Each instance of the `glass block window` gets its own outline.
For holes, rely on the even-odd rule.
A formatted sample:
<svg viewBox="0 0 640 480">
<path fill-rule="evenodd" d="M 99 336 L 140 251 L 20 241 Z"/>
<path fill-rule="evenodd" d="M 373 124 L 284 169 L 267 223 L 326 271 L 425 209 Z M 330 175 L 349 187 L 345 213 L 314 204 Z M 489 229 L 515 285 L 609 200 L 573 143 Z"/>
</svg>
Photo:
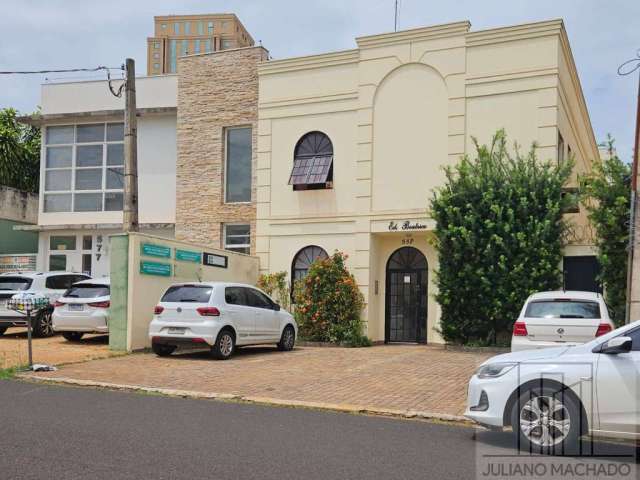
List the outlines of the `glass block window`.
<svg viewBox="0 0 640 480">
<path fill-rule="evenodd" d="M 250 224 L 225 224 L 223 229 L 224 235 L 223 243 L 224 245 L 224 249 L 241 253 L 248 254 L 250 253 Z"/>
<path fill-rule="evenodd" d="M 124 123 L 96 123 L 88 124 L 53 126 L 46 127 L 45 136 L 45 155 L 43 195 L 43 212 L 86 212 L 112 210 L 122 210 L 122 204 L 124 169 Z"/>
<path fill-rule="evenodd" d="M 324 189 L 328 188 L 332 188 L 333 178 L 333 148 L 332 143 L 328 136 L 321 132 L 315 131 L 306 134 L 299 140 L 294 150 L 294 162 L 288 185 L 292 185 L 294 190 Z"/>
</svg>

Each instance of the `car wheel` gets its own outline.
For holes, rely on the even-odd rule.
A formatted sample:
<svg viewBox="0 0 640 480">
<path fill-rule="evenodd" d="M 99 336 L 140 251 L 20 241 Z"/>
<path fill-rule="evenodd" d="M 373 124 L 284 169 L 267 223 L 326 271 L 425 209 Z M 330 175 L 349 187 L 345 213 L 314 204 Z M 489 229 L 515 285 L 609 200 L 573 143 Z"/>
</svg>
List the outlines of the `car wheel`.
<svg viewBox="0 0 640 480">
<path fill-rule="evenodd" d="M 52 318 L 52 311 L 40 311 L 32 320 L 32 329 L 34 337 L 49 337 L 55 334 L 53 329 Z"/>
<path fill-rule="evenodd" d="M 153 345 L 152 343 L 152 349 L 155 354 L 161 357 L 165 357 L 170 355 L 176 350 L 176 346 L 171 345 L 167 345 L 154 343 Z"/>
<path fill-rule="evenodd" d="M 295 340 L 295 330 L 291 325 L 287 325 L 284 329 L 280 340 L 277 346 L 280 351 L 289 351 L 294 348 Z"/>
<path fill-rule="evenodd" d="M 7 331 L 8 327 L 4 326 L 3 326 L 1 327 L 0 328 L 0 336 L 1 336 Z"/>
<path fill-rule="evenodd" d="M 62 332 L 62 336 L 68 341 L 72 342 L 76 342 L 80 341 L 84 334 L 83 332 Z"/>
<path fill-rule="evenodd" d="M 219 333 L 215 343 L 212 347 L 211 350 L 213 357 L 220 360 L 225 360 L 229 358 L 233 355 L 235 348 L 235 339 L 232 331 L 225 329 Z"/>
<path fill-rule="evenodd" d="M 566 390 L 547 386 L 528 388 L 519 398 L 512 408 L 511 419 L 513 430 L 520 449 L 535 453 L 555 455 L 567 455 L 579 453 L 579 441 L 582 431 L 582 410 L 573 395 Z"/>
</svg>

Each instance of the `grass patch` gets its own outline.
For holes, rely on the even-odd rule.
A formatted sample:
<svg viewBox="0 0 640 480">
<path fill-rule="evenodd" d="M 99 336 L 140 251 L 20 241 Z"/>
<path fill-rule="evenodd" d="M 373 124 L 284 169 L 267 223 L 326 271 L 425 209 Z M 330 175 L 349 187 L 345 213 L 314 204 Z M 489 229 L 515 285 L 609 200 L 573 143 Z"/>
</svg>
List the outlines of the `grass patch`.
<svg viewBox="0 0 640 480">
<path fill-rule="evenodd" d="M 4 380 L 13 379 L 16 375 L 18 373 L 27 369 L 29 367 L 25 366 L 11 366 L 13 367 L 3 368 L 5 369 L 0 369 L 0 380 Z"/>
</svg>

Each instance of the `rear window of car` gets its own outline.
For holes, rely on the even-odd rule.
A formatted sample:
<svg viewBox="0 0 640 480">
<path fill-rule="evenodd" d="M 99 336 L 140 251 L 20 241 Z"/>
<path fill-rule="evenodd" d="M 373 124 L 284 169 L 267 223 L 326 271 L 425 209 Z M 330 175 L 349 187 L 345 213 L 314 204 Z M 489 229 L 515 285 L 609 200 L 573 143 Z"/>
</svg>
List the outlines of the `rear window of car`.
<svg viewBox="0 0 640 480">
<path fill-rule="evenodd" d="M 211 296 L 214 287 L 208 286 L 186 285 L 182 285 L 180 286 L 173 286 L 168 289 L 162 297 L 161 302 L 186 302 L 207 303 Z"/>
<path fill-rule="evenodd" d="M 530 318 L 576 318 L 601 319 L 600 308 L 598 302 L 573 300 L 546 300 L 544 301 L 533 301 L 528 304 L 525 313 L 525 317 Z"/>
<path fill-rule="evenodd" d="M 0 291 L 21 291 L 28 290 L 32 284 L 32 279 L 27 278 L 23 277 L 0 277 Z"/>
<path fill-rule="evenodd" d="M 96 284 L 84 284 L 73 286 L 63 294 L 64 297 L 75 298 L 94 298 L 106 296 L 110 296 L 110 290 L 109 286 L 102 285 Z"/>
</svg>

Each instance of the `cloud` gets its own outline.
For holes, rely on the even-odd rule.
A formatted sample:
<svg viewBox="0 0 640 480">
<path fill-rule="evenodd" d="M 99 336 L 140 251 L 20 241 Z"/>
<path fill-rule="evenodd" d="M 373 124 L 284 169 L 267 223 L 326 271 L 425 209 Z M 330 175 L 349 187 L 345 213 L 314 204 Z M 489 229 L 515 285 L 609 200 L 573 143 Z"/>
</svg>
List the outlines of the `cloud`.
<svg viewBox="0 0 640 480">
<path fill-rule="evenodd" d="M 98 65 L 119 66 L 128 55 L 138 60 L 137 71 L 146 72 L 146 37 L 153 33 L 153 15 L 196 13 L 235 12 L 256 40 L 261 40 L 275 58 L 281 58 L 354 48 L 356 36 L 385 32 L 393 29 L 394 0 L 260 0 L 172 0 L 2 0 L 3 14 L 0 20 L 3 37 L 0 47 L 0 64 L 5 69 L 93 67 Z M 603 139 L 608 131 L 617 138 L 619 154 L 630 160 L 633 142 L 637 76 L 619 77 L 616 73 L 617 65 L 634 56 L 640 45 L 637 26 L 640 15 L 640 3 L 623 0 L 535 0 L 458 0 L 454 2 L 429 2 L 422 0 L 401 0 L 399 24 L 402 29 L 469 19 L 474 30 L 555 18 L 564 19 L 597 139 Z M 0 77 L 0 106 L 13 106 L 24 112 L 32 111 L 38 103 L 43 76 L 19 77 Z M 50 75 L 49 78 L 59 78 L 65 75 Z"/>
</svg>

